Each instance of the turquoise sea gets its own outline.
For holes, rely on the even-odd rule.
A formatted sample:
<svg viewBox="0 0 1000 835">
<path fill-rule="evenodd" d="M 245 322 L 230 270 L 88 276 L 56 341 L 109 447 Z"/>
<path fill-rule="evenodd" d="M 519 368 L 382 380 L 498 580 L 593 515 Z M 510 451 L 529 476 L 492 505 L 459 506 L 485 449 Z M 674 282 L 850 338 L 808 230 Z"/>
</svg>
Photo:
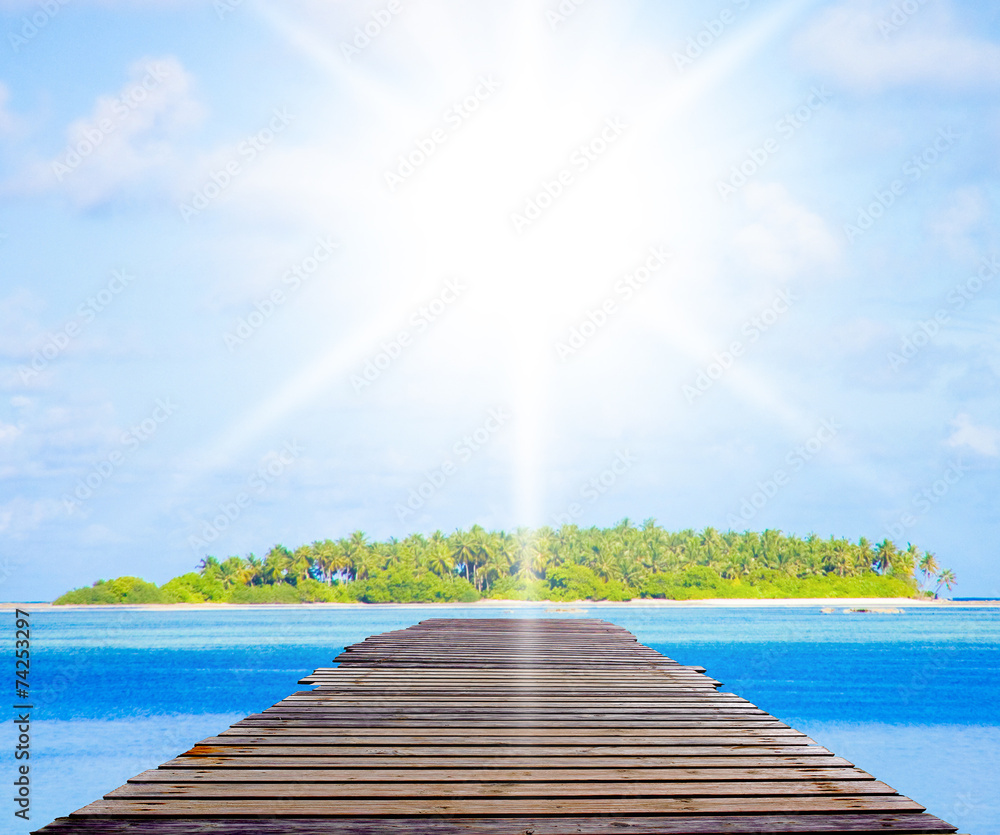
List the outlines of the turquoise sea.
<svg viewBox="0 0 1000 835">
<path fill-rule="evenodd" d="M 39 610 L 32 613 L 32 813 L 29 825 L 12 816 L 12 800 L 0 830 L 21 835 L 91 802 L 141 770 L 154 767 L 251 712 L 262 710 L 296 689 L 299 677 L 329 663 L 344 645 L 430 617 L 600 617 L 630 629 L 642 642 L 683 663 L 702 665 L 730 691 L 738 693 L 908 795 L 967 834 L 1000 835 L 1000 608 L 906 610 L 899 614 L 823 613 L 820 608 L 737 608 L 586 605 L 522 607 L 398 606 L 352 607 L 258 607 L 218 610 Z M 11 753 L 3 755 L 4 785 L 13 784 L 15 762 Z M 14 752 L 14 724 L 8 720 L 3 751 Z"/>
</svg>

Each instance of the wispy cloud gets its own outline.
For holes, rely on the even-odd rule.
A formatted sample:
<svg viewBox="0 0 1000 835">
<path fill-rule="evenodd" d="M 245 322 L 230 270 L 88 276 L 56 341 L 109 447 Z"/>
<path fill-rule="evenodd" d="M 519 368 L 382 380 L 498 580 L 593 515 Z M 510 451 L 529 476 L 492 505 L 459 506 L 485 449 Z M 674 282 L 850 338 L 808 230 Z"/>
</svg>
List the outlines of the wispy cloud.
<svg viewBox="0 0 1000 835">
<path fill-rule="evenodd" d="M 988 214 L 988 203 L 982 190 L 977 186 L 964 186 L 953 193 L 945 207 L 929 219 L 928 225 L 931 232 L 954 258 L 972 260 L 980 253 L 980 245 L 974 239 L 974 233 L 981 229 Z"/>
<path fill-rule="evenodd" d="M 946 442 L 947 446 L 959 448 L 964 447 L 985 456 L 994 457 L 1000 454 L 1000 430 L 986 425 L 976 425 L 970 415 L 966 413 L 959 413 L 951 423 L 954 428 L 954 432 L 949 437 Z"/>
<path fill-rule="evenodd" d="M 860 91 L 875 92 L 888 88 L 912 85 L 932 85 L 945 88 L 970 87 L 994 87 L 1000 84 L 1000 45 L 961 31 L 954 21 L 950 2 L 940 0 L 918 7 L 918 11 L 901 26 L 889 30 L 893 8 L 876 0 L 847 0 L 828 9 L 800 34 L 794 44 L 794 52 L 804 64 L 840 83 Z"/>
<path fill-rule="evenodd" d="M 786 279 L 817 268 L 828 269 L 836 263 L 842 249 L 839 241 L 822 218 L 795 201 L 784 186 L 776 183 L 765 184 L 751 183 L 744 189 L 746 208 L 758 218 L 738 231 L 733 239 L 736 250 L 752 268 L 771 276 Z"/>
<path fill-rule="evenodd" d="M 20 186 L 30 192 L 59 191 L 68 196 L 78 207 L 90 207 L 105 203 L 117 196 L 175 191 L 174 181 L 184 165 L 176 144 L 202 120 L 205 111 L 195 95 L 193 77 L 175 57 L 166 57 L 137 60 L 128 69 L 129 80 L 116 92 L 99 96 L 90 114 L 71 123 L 66 130 L 64 147 L 51 159 L 32 165 Z"/>
<path fill-rule="evenodd" d="M 58 502 L 52 499 L 30 499 L 18 497 L 0 506 L 0 538 L 17 539 L 22 539 L 45 523 L 63 515 L 62 507 Z"/>
<path fill-rule="evenodd" d="M 10 111 L 8 105 L 10 98 L 10 91 L 8 86 L 4 82 L 0 81 L 0 137 L 4 137 L 14 135 L 20 133 L 23 129 L 23 123 L 22 119 Z"/>
</svg>

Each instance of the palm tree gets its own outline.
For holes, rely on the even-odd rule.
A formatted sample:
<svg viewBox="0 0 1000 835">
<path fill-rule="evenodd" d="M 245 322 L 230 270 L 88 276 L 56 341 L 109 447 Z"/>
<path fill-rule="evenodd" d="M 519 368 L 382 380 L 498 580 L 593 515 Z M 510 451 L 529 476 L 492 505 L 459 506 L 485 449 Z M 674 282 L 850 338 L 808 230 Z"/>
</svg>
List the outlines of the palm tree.
<svg viewBox="0 0 1000 835">
<path fill-rule="evenodd" d="M 246 559 L 241 577 L 241 582 L 248 586 L 259 585 L 263 584 L 263 567 L 262 563 L 252 552 Z"/>
<path fill-rule="evenodd" d="M 912 581 L 913 576 L 921 557 L 921 551 L 914 545 L 908 542 L 908 546 L 905 552 L 899 552 L 897 559 L 893 567 L 893 574 Z"/>
<path fill-rule="evenodd" d="M 889 572 L 899 560 L 899 550 L 892 540 L 886 539 L 875 546 L 873 568 L 878 573 L 885 574 Z"/>
<path fill-rule="evenodd" d="M 738 577 L 748 577 L 754 568 L 754 559 L 752 554 L 744 549 L 740 549 L 730 557 L 732 563 L 735 567 Z"/>
<path fill-rule="evenodd" d="M 457 529 L 450 537 L 451 558 L 454 565 L 461 565 L 466 579 L 471 582 L 471 571 L 476 555 L 476 543 L 475 538 L 471 532 L 467 532 L 461 529 Z"/>
<path fill-rule="evenodd" d="M 760 546 L 765 567 L 771 569 L 781 569 L 783 560 L 783 554 L 784 550 L 782 540 L 781 530 L 765 529 L 761 535 L 761 539 Z"/>
<path fill-rule="evenodd" d="M 426 554 L 426 562 L 429 569 L 436 574 L 443 577 L 451 576 L 454 570 L 455 562 L 453 557 L 445 541 L 438 540 L 431 543 Z"/>
<path fill-rule="evenodd" d="M 703 550 L 703 564 L 710 565 L 717 565 L 723 553 L 723 543 L 717 530 L 712 527 L 706 527 L 702 533 L 700 544 Z"/>
<path fill-rule="evenodd" d="M 539 565 L 543 573 L 549 566 L 553 564 L 556 558 L 558 543 L 558 538 L 556 533 L 550 526 L 544 525 L 534 531 L 534 535 L 537 547 L 540 554 Z"/>
<path fill-rule="evenodd" d="M 644 567 L 651 573 L 661 573 L 668 570 L 671 553 L 654 531 L 646 534 L 644 541 L 645 546 L 643 560 Z"/>
<path fill-rule="evenodd" d="M 312 546 L 304 545 L 296 549 L 293 553 L 288 565 L 287 571 L 289 576 L 297 583 L 301 580 L 309 578 L 313 563 Z"/>
<path fill-rule="evenodd" d="M 500 578 L 510 576 L 511 569 L 513 564 L 513 545 L 509 535 L 502 531 L 500 532 L 486 534 L 485 538 L 487 542 L 482 573 L 482 590 L 487 588 Z"/>
<path fill-rule="evenodd" d="M 218 575 L 225 589 L 235 585 L 240 584 L 244 582 L 245 566 L 244 562 L 239 556 L 231 556 L 218 566 Z"/>
<path fill-rule="evenodd" d="M 319 573 L 321 581 L 332 586 L 334 576 L 349 566 L 342 546 L 331 540 L 327 539 L 322 541 L 314 541 L 311 546 L 313 567 Z"/>
<path fill-rule="evenodd" d="M 940 570 L 940 566 L 938 563 L 934 554 L 928 551 L 924 553 L 919 562 L 919 569 L 923 577 L 923 582 L 927 583 L 931 576 L 937 575 Z"/>
<path fill-rule="evenodd" d="M 348 563 L 346 568 L 349 580 L 364 579 L 365 566 L 362 565 L 364 555 L 368 549 L 368 544 L 366 540 L 366 534 L 362 531 L 356 530 L 347 538 L 341 538 L 336 542 L 342 548 Z"/>
<path fill-rule="evenodd" d="M 609 548 L 605 548 L 598 552 L 595 557 L 590 566 L 598 576 L 607 581 L 620 579 L 619 564 L 615 559 Z"/>
<path fill-rule="evenodd" d="M 365 580 L 370 578 L 384 568 L 385 556 L 386 556 L 382 550 L 377 550 L 377 546 L 372 546 L 355 552 L 352 562 L 355 572 L 355 576 L 357 580 Z"/>
<path fill-rule="evenodd" d="M 855 561 L 857 566 L 863 571 L 870 571 L 874 570 L 874 556 L 872 544 L 864 537 L 860 537 L 856 546 L 857 556 Z"/>
<path fill-rule="evenodd" d="M 203 576 L 212 576 L 216 575 L 220 566 L 219 560 L 213 556 L 205 556 L 199 563 L 197 567 Z"/>
<path fill-rule="evenodd" d="M 641 585 L 645 577 L 645 572 L 641 563 L 629 555 L 623 554 L 617 559 L 617 574 L 627 586 L 637 587 Z"/>
<path fill-rule="evenodd" d="M 944 569 L 937 575 L 937 585 L 935 589 L 935 598 L 937 598 L 938 593 L 942 586 L 949 592 L 953 586 L 957 582 L 957 578 L 954 572 L 950 569 Z"/>
<path fill-rule="evenodd" d="M 806 538 L 802 544 L 803 572 L 806 576 L 814 576 L 823 573 L 823 558 L 824 544 L 815 533 L 811 533 Z"/>
<path fill-rule="evenodd" d="M 515 532 L 516 563 L 517 567 L 516 576 L 529 581 L 536 578 L 544 569 L 544 562 L 543 553 L 539 546 L 539 540 L 533 531 L 525 527 L 519 527 Z"/>
<path fill-rule="evenodd" d="M 365 561 L 365 571 L 368 576 L 386 571 L 397 560 L 397 548 L 394 540 L 384 542 L 377 542 L 370 544 Z"/>
<path fill-rule="evenodd" d="M 264 560 L 263 567 L 263 578 L 265 583 L 272 584 L 284 582 L 292 560 L 292 553 L 282 545 L 276 545 L 270 549 Z"/>
<path fill-rule="evenodd" d="M 741 573 L 739 564 L 736 558 L 731 555 L 726 561 L 726 562 L 719 567 L 718 572 L 721 577 L 725 579 L 735 579 L 739 577 Z"/>
<path fill-rule="evenodd" d="M 395 563 L 402 571 L 415 578 L 418 579 L 424 575 L 425 571 L 419 560 L 417 547 L 413 541 L 413 537 L 406 537 L 408 538 L 396 544 Z"/>
<path fill-rule="evenodd" d="M 843 578 L 853 573 L 853 567 L 852 563 L 853 549 L 849 542 L 844 539 L 834 540 L 832 536 L 828 554 L 823 568 Z"/>
<path fill-rule="evenodd" d="M 492 555 L 495 542 L 493 537 L 482 526 L 475 524 L 470 530 L 474 554 L 472 566 L 473 570 L 473 581 L 477 590 L 481 592 L 483 588 L 480 572 L 482 568 L 489 564 Z"/>
<path fill-rule="evenodd" d="M 781 530 L 764 530 L 764 538 L 769 567 L 793 575 L 797 574 L 799 562 L 796 546 L 798 542 L 793 536 L 783 537 Z"/>
</svg>

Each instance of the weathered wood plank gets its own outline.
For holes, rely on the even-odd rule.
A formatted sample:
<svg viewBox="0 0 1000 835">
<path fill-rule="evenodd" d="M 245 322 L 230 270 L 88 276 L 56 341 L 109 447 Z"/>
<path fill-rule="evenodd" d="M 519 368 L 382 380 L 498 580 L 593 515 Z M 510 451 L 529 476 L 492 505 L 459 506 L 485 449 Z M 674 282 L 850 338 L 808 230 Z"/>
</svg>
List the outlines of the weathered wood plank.
<svg viewBox="0 0 1000 835">
<path fill-rule="evenodd" d="M 376 800 L 269 799 L 263 800 L 249 798 L 205 800 L 175 799 L 144 800 L 132 799 L 99 800 L 75 812 L 74 816 L 129 815 L 217 816 L 236 815 L 279 815 L 283 814 L 356 817 L 390 815 L 434 816 L 447 815 L 488 815 L 509 813 L 511 801 L 504 798 L 475 797 L 458 799 L 435 799 L 415 798 Z M 838 812 L 852 811 L 875 812 L 921 812 L 924 808 L 908 798 L 896 795 L 882 796 L 833 796 L 796 797 L 688 798 L 516 798 L 518 812 L 523 815 L 692 814 L 752 814 Z"/>
<path fill-rule="evenodd" d="M 308 695 L 292 695 L 280 701 L 277 705 L 293 707 L 311 706 L 322 707 L 406 707 L 426 705 L 466 708 L 495 707 L 498 699 L 502 699 L 508 708 L 536 705 L 561 709 L 590 708 L 612 708 L 636 710 L 655 710 L 665 707 L 674 708 L 712 706 L 741 708 L 745 707 L 756 708 L 752 703 L 741 700 L 714 698 L 694 698 L 688 693 L 673 697 L 661 695 L 639 697 L 628 694 L 596 694 L 586 697 L 560 696 L 544 691 L 513 694 L 490 690 L 483 691 L 481 695 L 471 696 L 460 690 L 444 693 L 432 693 L 424 691 L 411 691 L 403 693 L 377 693 L 366 698 L 358 695 L 347 696 L 318 692 Z"/>
<path fill-rule="evenodd" d="M 230 744 L 235 740 L 243 740 L 248 744 L 326 744 L 326 740 L 340 740 L 341 744 L 360 745 L 414 745 L 431 743 L 441 745 L 490 745 L 503 746 L 513 744 L 540 745 L 644 745 L 648 744 L 671 745 L 691 742 L 698 744 L 735 744 L 752 740 L 760 743 L 813 742 L 808 736 L 792 729 L 777 729 L 759 730 L 745 727 L 733 730 L 699 728 L 689 729 L 660 729 L 658 733 L 646 732 L 598 732 L 567 734 L 528 731 L 518 734 L 461 733 L 453 729 L 438 729 L 422 734 L 397 732 L 392 734 L 376 735 L 366 729 L 352 728 L 349 734 L 339 729 L 316 728 L 231 727 L 217 736 L 203 739 L 197 744 Z M 728 743 L 719 743 L 723 739 L 734 740 Z"/>
<path fill-rule="evenodd" d="M 812 814 L 746 816 L 606 817 L 456 817 L 442 818 L 426 817 L 419 820 L 419 835 L 621 835 L 623 831 L 633 835 L 750 835 L 754 833 L 786 833 L 790 835 L 830 835 L 834 833 L 912 835 L 932 835 L 955 832 L 956 828 L 933 816 L 913 813 L 855 814 L 842 815 Z M 62 818 L 40 831 L 48 835 L 242 835 L 247 835 L 248 820 L 244 819 L 154 819 Z M 415 835 L 415 821 L 412 817 L 346 818 L 336 819 L 259 816 L 251 819 L 253 835 Z"/>
<path fill-rule="evenodd" d="M 302 717 L 296 718 L 280 718 L 270 714 L 254 714 L 235 723 L 231 728 L 336 728 L 338 733 L 386 734 L 391 735 L 402 732 L 416 734 L 434 734 L 450 730 L 467 735 L 514 732 L 527 733 L 537 731 L 544 734 L 616 733 L 621 729 L 640 734 L 654 734 L 691 729 L 789 729 L 787 725 L 766 715 L 703 719 L 696 717 L 657 721 L 644 721 L 640 724 L 615 721 L 574 721 L 565 717 L 551 718 L 544 722 L 527 722 L 520 718 L 503 722 L 473 717 L 466 721 L 443 724 L 406 724 L 382 718 L 373 723 L 347 722 L 343 719 Z"/>
<path fill-rule="evenodd" d="M 524 665 L 509 671 L 513 676 L 522 678 L 535 677 L 541 681 L 575 680 L 603 681 L 619 675 L 626 681 L 668 681 L 679 676 L 695 679 L 706 672 L 704 667 L 686 666 L 664 661 L 653 664 L 644 662 L 626 670 L 617 666 L 613 672 L 600 667 L 582 667 L 576 671 Z M 389 668 L 338 667 L 316 668 L 311 675 L 339 680 L 363 681 L 368 680 L 393 680 L 417 675 L 428 680 L 470 680 L 474 677 L 473 672 L 460 668 L 429 667 L 400 670 Z M 501 672 L 486 670 L 478 673 L 488 681 L 502 678 Z"/>
<path fill-rule="evenodd" d="M 828 768 L 802 767 L 743 768 L 636 768 L 602 769 L 540 768 L 531 769 L 477 768 L 424 768 L 416 775 L 423 781 L 472 783 L 486 781 L 521 782 L 537 781 L 588 784 L 593 781 L 644 782 L 695 781 L 751 783 L 757 781 L 851 781 L 874 780 L 873 776 L 855 767 L 841 766 Z M 267 769 L 195 768 L 174 770 L 162 767 L 148 770 L 132 778 L 128 782 L 282 782 L 323 783 L 366 782 L 370 783 L 411 782 L 415 776 L 413 769 L 356 769 L 309 769 L 281 768 Z"/>
<path fill-rule="evenodd" d="M 810 766 L 825 768 L 854 765 L 845 759 L 834 756 L 745 756 L 731 755 L 716 757 L 708 756 L 686 757 L 677 756 L 663 757 L 518 757 L 508 756 L 492 758 L 488 764 L 478 757 L 369 756 L 361 763 L 357 757 L 301 757 L 180 756 L 163 764 L 169 768 L 318 768 L 397 768 L 404 762 L 411 768 L 444 768 L 456 767 L 486 769 L 494 766 L 504 768 L 595 768 L 682 767 L 756 768 Z"/>
<path fill-rule="evenodd" d="M 773 727 L 772 722 L 767 716 L 727 717 L 699 720 L 697 716 L 659 720 L 644 718 L 640 721 L 612 720 L 608 721 L 545 717 L 530 717 L 519 713 L 508 717 L 468 716 L 456 717 L 448 726 L 470 731 L 475 730 L 529 729 L 538 728 L 579 731 L 624 729 L 643 733 L 648 730 L 679 729 L 694 727 L 723 728 L 748 727 Z M 387 713 L 369 717 L 363 722 L 356 721 L 347 715 L 313 717 L 309 715 L 283 716 L 272 714 L 254 714 L 234 726 L 288 727 L 362 728 L 367 731 L 408 731 L 419 732 L 423 727 L 432 730 L 442 727 L 439 717 L 432 717 L 418 723 L 403 714 Z"/>
<path fill-rule="evenodd" d="M 278 704 L 265 710 L 264 714 L 298 714 L 314 716 L 346 714 L 357 715 L 403 714 L 433 716 L 437 715 L 488 714 L 502 716 L 507 715 L 532 714 L 540 716 L 565 715 L 567 710 L 557 707 L 550 707 L 544 703 L 535 703 L 520 707 L 505 704 L 491 709 L 487 706 L 457 706 L 428 704 L 421 706 L 400 706 L 372 704 L 363 708 L 311 705 L 294 705 Z M 695 705 L 674 707 L 666 705 L 653 709 L 632 709 L 608 704 L 586 709 L 578 709 L 570 713 L 576 718 L 600 719 L 634 717 L 640 720 L 644 718 L 654 718 L 659 715 L 686 717 L 705 716 L 709 717 L 724 716 L 739 718 L 746 716 L 766 716 L 765 711 L 752 707 L 713 705 L 707 704 L 701 707 Z"/>
<path fill-rule="evenodd" d="M 284 798 L 338 798 L 342 799 L 383 798 L 450 798 L 501 797 L 542 798 L 571 797 L 746 797 L 834 795 L 897 795 L 891 787 L 878 781 L 820 781 L 814 780 L 733 782 L 657 782 L 627 781 L 605 782 L 475 782 L 451 783 L 408 782 L 401 785 L 381 783 L 322 783 L 297 780 L 282 782 L 203 783 L 129 783 L 105 795 L 105 799 L 154 799 L 172 797 L 195 799 Z"/>
<path fill-rule="evenodd" d="M 258 744 L 244 743 L 223 737 L 221 743 L 196 744 L 184 755 L 194 757 L 223 755 L 233 757 L 358 757 L 365 758 L 381 756 L 412 757 L 450 757 L 479 758 L 486 766 L 491 759 L 505 759 L 513 757 L 538 757 L 543 758 L 566 757 L 614 757 L 671 758 L 675 757 L 772 756 L 788 753 L 799 757 L 812 756 L 827 757 L 832 755 L 828 749 L 818 745 L 789 743 L 764 745 L 752 740 L 734 744 L 664 745 L 643 745 L 631 746 L 599 745 L 529 746 L 518 744 L 504 747 L 486 746 L 384 745 L 377 747 L 365 745 L 344 745 L 338 742 L 319 744 L 308 739 L 302 744 L 268 741 Z"/>
<path fill-rule="evenodd" d="M 672 687 L 616 688 L 609 684 L 600 686 L 570 685 L 563 687 L 547 684 L 514 686 L 509 684 L 437 684 L 425 686 L 417 682 L 404 685 L 398 684 L 392 687 L 381 685 L 376 689 L 380 697 L 415 698 L 426 696 L 447 696 L 453 693 L 459 693 L 470 699 L 480 701 L 494 694 L 522 698 L 543 694 L 555 696 L 565 701 L 586 701 L 606 699 L 618 695 L 633 701 L 686 701 L 741 702 L 746 701 L 734 695 L 706 688 L 702 691 L 694 691 L 689 684 L 679 683 Z M 342 688 L 319 688 L 313 691 L 293 694 L 286 698 L 305 698 L 318 701 L 349 698 L 360 699 L 372 695 L 363 691 L 357 684 Z"/>
</svg>

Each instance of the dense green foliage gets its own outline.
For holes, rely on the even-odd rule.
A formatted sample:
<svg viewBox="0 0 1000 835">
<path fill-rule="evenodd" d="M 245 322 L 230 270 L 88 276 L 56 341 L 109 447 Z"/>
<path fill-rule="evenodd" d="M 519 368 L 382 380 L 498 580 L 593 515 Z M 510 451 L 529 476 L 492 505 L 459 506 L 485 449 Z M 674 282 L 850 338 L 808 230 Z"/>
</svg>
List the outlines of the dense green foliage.
<svg viewBox="0 0 1000 835">
<path fill-rule="evenodd" d="M 175 602 L 171 595 L 153 584 L 136 577 L 124 576 L 109 581 L 99 580 L 91 586 L 73 590 L 61 596 L 54 602 L 65 604 L 108 604 L 119 603 L 134 604 L 167 603 Z"/>
<path fill-rule="evenodd" d="M 180 602 L 283 603 L 316 602 L 471 602 L 482 598 L 567 601 L 580 600 L 831 597 L 909 597 L 925 594 L 919 581 L 951 589 L 955 573 L 940 568 L 934 555 L 910 545 L 903 551 L 889 539 L 874 545 L 865 540 L 801 538 L 774 531 L 734 533 L 714 530 L 667 532 L 648 519 L 638 528 L 625 519 L 613 528 L 522 528 L 513 533 L 487 531 L 479 526 L 445 535 L 439 531 L 427 537 L 416 533 L 404 539 L 370 543 L 360 530 L 343 539 L 318 541 L 290 550 L 278 544 L 263 558 L 230 556 L 222 561 L 206 555 L 199 570 L 174 578 L 159 588 L 134 577 L 123 577 L 66 593 L 56 603 L 157 603 Z"/>
</svg>

